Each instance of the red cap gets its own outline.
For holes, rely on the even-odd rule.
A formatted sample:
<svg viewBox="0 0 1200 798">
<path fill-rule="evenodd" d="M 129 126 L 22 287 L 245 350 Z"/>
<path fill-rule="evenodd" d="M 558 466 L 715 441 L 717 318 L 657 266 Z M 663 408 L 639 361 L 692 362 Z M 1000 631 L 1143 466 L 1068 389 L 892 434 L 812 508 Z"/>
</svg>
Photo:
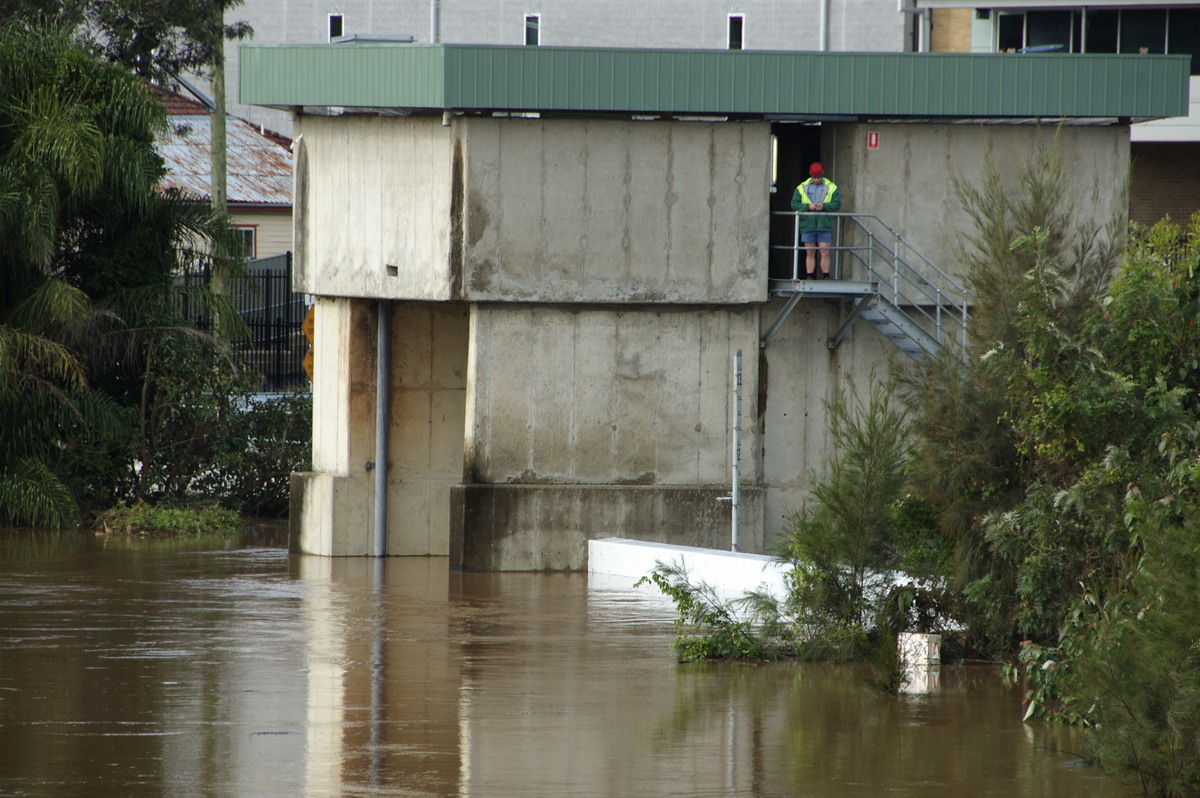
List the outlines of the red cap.
<svg viewBox="0 0 1200 798">
<path fill-rule="evenodd" d="M 809 171 L 811 177 L 823 177 L 823 168 L 821 162 L 815 162 L 811 164 Z"/>
</svg>

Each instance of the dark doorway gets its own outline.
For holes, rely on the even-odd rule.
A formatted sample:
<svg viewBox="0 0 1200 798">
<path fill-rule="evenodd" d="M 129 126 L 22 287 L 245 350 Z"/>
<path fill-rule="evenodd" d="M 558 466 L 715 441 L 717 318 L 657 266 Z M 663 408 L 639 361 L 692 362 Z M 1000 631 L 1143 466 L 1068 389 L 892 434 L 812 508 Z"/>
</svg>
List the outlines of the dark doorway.
<svg viewBox="0 0 1200 798">
<path fill-rule="evenodd" d="M 790 202 L 795 188 L 808 177 L 808 167 L 812 162 L 820 159 L 820 147 L 821 127 L 815 124 L 791 123 L 780 122 L 773 125 L 773 132 L 776 142 L 775 182 L 770 204 L 772 214 L 770 230 L 771 255 L 769 265 L 769 276 L 774 279 L 787 279 L 792 277 L 792 259 L 790 249 L 793 242 L 793 217 L 776 215 L 780 212 L 791 212 Z"/>
</svg>

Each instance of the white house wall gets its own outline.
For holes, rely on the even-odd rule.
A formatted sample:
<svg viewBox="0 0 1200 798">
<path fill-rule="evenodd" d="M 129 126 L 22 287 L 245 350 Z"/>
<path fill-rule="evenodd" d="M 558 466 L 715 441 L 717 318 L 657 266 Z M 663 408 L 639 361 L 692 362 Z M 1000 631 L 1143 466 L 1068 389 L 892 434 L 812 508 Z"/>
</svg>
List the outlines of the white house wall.
<svg viewBox="0 0 1200 798">
<path fill-rule="evenodd" d="M 255 250 L 254 257 L 261 258 L 282 254 L 292 250 L 292 213 L 289 207 L 285 209 L 230 209 L 230 219 L 233 225 L 240 227 L 253 227 L 255 231 Z"/>
</svg>

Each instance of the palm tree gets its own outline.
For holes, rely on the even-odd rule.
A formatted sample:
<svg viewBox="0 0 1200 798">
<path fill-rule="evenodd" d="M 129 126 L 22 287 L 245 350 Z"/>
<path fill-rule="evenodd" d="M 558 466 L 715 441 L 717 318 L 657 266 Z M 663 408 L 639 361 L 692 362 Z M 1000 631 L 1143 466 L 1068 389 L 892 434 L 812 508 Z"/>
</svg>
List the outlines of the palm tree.
<svg viewBox="0 0 1200 798">
<path fill-rule="evenodd" d="M 154 149 L 154 134 L 166 122 L 163 109 L 140 80 L 121 66 L 99 62 L 65 32 L 11 25 L 0 29 L 0 210 L 0 523 L 66 527 L 78 519 L 80 492 L 113 490 L 120 479 L 99 477 L 98 471 L 131 471 L 138 415 L 114 387 L 125 373 L 144 374 L 145 343 L 157 332 L 178 324 L 178 304 L 172 286 L 181 251 L 211 252 L 213 237 L 228 234 L 227 226 L 187 198 L 164 195 L 154 188 L 163 166 Z M 201 287 L 193 290 L 208 302 L 217 300 Z"/>
</svg>

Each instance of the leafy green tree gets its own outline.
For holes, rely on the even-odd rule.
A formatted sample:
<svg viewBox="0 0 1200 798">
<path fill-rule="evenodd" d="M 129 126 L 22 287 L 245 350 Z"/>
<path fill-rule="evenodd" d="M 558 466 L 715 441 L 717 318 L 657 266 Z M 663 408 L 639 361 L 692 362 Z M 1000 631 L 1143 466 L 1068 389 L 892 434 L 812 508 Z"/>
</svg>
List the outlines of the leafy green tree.
<svg viewBox="0 0 1200 798">
<path fill-rule="evenodd" d="M 0 34 L 0 188 L 0 522 L 68 526 L 78 516 L 80 497 L 103 505 L 127 494 L 139 441 L 148 431 L 138 409 L 155 376 L 147 358 L 155 339 L 178 330 L 181 290 L 172 282 L 180 258 L 211 258 L 212 242 L 235 235 L 228 225 L 201 204 L 155 190 L 163 166 L 153 147 L 154 133 L 164 121 L 162 108 L 140 80 L 119 65 L 101 63 L 62 31 L 8 26 Z M 202 287 L 188 290 L 203 304 L 220 302 Z"/>
<path fill-rule="evenodd" d="M 172 2 L 157 0 L 0 0 L 0 22 L 21 23 L 31 19 L 39 19 L 65 30 L 78 31 L 86 39 L 93 54 L 107 61 L 124 65 L 144 78 L 167 84 L 183 73 L 199 71 L 213 64 L 226 40 L 244 39 L 253 32 L 245 21 L 225 23 L 225 13 L 241 5 L 242 0 L 176 0 Z"/>
<path fill-rule="evenodd" d="M 81 210 L 92 203 L 123 200 L 135 205 L 148 196 L 158 172 L 150 135 L 163 114 L 140 84 L 121 67 L 101 65 L 59 33 L 10 27 L 0 31 L 0 124 L 0 399 L 3 428 L 0 435 L 0 521 L 64 525 L 77 514 L 69 492 L 51 467 L 52 456 L 88 422 L 87 408 L 101 410 L 104 403 L 87 392 L 85 367 L 68 340 L 83 334 L 97 319 L 89 297 L 61 267 L 61 258 L 78 232 Z"/>
</svg>

